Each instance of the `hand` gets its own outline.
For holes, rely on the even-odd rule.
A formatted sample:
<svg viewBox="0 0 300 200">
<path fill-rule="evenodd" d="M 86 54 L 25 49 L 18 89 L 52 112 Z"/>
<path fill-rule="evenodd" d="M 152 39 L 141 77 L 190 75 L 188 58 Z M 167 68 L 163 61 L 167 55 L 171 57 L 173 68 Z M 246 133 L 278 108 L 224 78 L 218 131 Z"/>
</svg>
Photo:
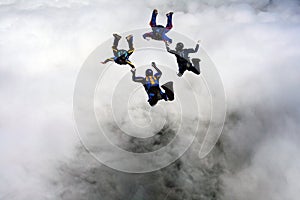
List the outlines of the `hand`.
<svg viewBox="0 0 300 200">
<path fill-rule="evenodd" d="M 107 64 L 105 62 L 102 61 L 99 63 L 103 64 Z"/>
<path fill-rule="evenodd" d="M 169 48 L 170 43 L 167 42 L 169 41 L 164 41 L 167 48 L 168 46 Z"/>
<path fill-rule="evenodd" d="M 155 62 L 153 62 L 151 63 L 152 67 L 156 67 L 156 66 Z"/>
</svg>

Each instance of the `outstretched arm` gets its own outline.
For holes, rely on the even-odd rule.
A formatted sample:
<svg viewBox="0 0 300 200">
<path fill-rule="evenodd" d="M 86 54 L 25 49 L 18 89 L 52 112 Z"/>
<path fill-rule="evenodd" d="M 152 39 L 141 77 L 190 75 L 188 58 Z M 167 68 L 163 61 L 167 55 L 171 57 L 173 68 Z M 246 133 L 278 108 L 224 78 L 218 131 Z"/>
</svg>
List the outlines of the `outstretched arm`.
<svg viewBox="0 0 300 200">
<path fill-rule="evenodd" d="M 157 68 L 156 64 L 154 63 L 156 62 L 152 62 L 152 66 L 155 68 L 158 73 L 162 74 L 161 70 Z"/>
<path fill-rule="evenodd" d="M 200 40 L 199 40 L 196 45 L 195 49 L 192 48 L 188 49 L 187 50 L 188 53 L 196 53 L 198 51 L 199 47 Z"/>
<path fill-rule="evenodd" d="M 167 51 L 172 54 L 176 54 L 176 51 L 175 51 L 171 49 L 170 48 L 167 42 L 165 42 Z"/>
<path fill-rule="evenodd" d="M 136 82 L 144 83 L 144 78 L 142 77 L 136 77 L 135 72 L 136 74 L 136 71 L 134 67 L 131 71 L 132 73 L 132 79 L 135 83 Z"/>
<path fill-rule="evenodd" d="M 163 33 L 162 38 L 164 42 L 165 40 L 165 43 L 167 43 L 171 44 L 172 43 L 172 39 L 171 39 L 165 35 Z"/>
<path fill-rule="evenodd" d="M 112 57 L 107 59 L 104 61 L 100 63 L 105 64 L 110 61 L 114 61 L 114 57 Z"/>
<path fill-rule="evenodd" d="M 149 38 L 152 38 L 153 34 L 152 32 L 148 32 L 148 33 L 143 34 L 143 38 L 147 40 L 149 40 Z"/>
<path fill-rule="evenodd" d="M 158 69 L 155 63 L 156 62 L 152 62 L 152 66 L 155 68 L 157 72 L 154 76 L 159 79 L 161 77 L 162 73 L 160 69 Z"/>
<path fill-rule="evenodd" d="M 136 67 L 128 60 L 127 59 L 126 63 L 131 66 L 132 70 L 133 69 Z"/>
</svg>

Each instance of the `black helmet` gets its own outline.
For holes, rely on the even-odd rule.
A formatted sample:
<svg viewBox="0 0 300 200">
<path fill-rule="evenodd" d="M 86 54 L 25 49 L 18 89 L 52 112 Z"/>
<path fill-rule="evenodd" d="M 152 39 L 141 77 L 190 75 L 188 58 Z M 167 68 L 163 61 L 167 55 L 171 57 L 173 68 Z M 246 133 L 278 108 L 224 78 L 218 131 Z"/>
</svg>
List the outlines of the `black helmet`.
<svg viewBox="0 0 300 200">
<path fill-rule="evenodd" d="M 175 48 L 177 52 L 178 51 L 179 51 L 183 49 L 184 45 L 184 44 L 180 42 L 178 43 L 177 43 Z"/>
<path fill-rule="evenodd" d="M 145 73 L 147 77 L 148 76 L 153 76 L 153 71 L 151 69 L 147 69 Z"/>
</svg>

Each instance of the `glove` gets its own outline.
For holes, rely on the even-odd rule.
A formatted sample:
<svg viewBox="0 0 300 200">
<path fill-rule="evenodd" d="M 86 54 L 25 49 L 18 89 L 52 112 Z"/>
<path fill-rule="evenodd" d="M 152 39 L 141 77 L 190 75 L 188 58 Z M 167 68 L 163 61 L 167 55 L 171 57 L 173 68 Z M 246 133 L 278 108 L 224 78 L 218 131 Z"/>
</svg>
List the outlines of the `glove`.
<svg viewBox="0 0 300 200">
<path fill-rule="evenodd" d="M 156 66 L 155 62 L 153 62 L 151 63 L 152 67 L 156 67 Z"/>
</svg>

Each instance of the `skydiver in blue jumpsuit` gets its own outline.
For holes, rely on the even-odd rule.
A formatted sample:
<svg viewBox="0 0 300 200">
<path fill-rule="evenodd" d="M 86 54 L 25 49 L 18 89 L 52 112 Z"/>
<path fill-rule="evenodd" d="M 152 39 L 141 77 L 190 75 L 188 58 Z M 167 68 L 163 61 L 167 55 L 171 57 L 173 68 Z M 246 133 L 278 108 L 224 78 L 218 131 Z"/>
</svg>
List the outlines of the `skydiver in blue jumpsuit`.
<svg viewBox="0 0 300 200">
<path fill-rule="evenodd" d="M 135 67 L 131 62 L 129 59 L 129 56 L 134 52 L 133 43 L 133 37 L 132 35 L 128 35 L 126 38 L 126 39 L 128 43 L 129 49 L 128 51 L 123 49 L 118 49 L 118 45 L 119 41 L 121 38 L 121 36 L 117 34 L 113 34 L 114 38 L 114 40 L 112 48 L 114 56 L 105 60 L 105 61 L 100 63 L 105 64 L 110 61 L 114 61 L 116 63 L 121 65 L 125 65 L 127 64 L 131 66 L 131 68 L 135 68 Z"/>
<path fill-rule="evenodd" d="M 167 18 L 167 23 L 166 27 L 159 25 L 156 24 L 156 19 L 158 12 L 155 8 L 152 13 L 152 15 L 150 23 L 151 29 L 152 27 L 152 32 L 145 33 L 143 36 L 143 38 L 149 40 L 149 38 L 151 38 L 155 40 L 158 40 L 166 42 L 170 44 L 171 42 L 172 44 L 172 39 L 166 36 L 166 33 L 170 31 L 172 28 L 173 27 L 172 22 L 172 18 L 173 12 L 170 12 L 166 14 Z"/>
<path fill-rule="evenodd" d="M 183 75 L 186 70 L 191 71 L 196 74 L 199 75 L 200 73 L 200 67 L 199 63 L 201 60 L 197 58 L 193 58 L 191 63 L 189 56 L 188 57 L 189 53 L 195 53 L 198 51 L 199 47 L 199 43 L 200 41 L 197 42 L 195 49 L 192 48 L 184 49 L 184 47 L 183 43 L 180 42 L 176 44 L 175 50 L 172 50 L 170 49 L 168 44 L 166 42 L 166 48 L 168 52 L 175 55 L 177 60 L 179 71 L 177 75 L 180 77 Z"/>
<path fill-rule="evenodd" d="M 148 95 L 148 103 L 152 106 L 156 105 L 159 100 L 163 99 L 166 101 L 173 101 L 174 99 L 173 86 L 173 82 L 169 82 L 161 86 L 165 91 L 165 92 L 162 91 L 159 84 L 159 80 L 162 74 L 162 72 L 157 68 L 155 63 L 153 62 L 152 61 L 152 66 L 156 69 L 157 73 L 153 75 L 153 73 L 152 69 L 147 69 L 145 73 L 146 77 L 136 77 L 135 73 L 135 69 L 131 69 L 132 75 L 132 81 L 142 83 Z"/>
</svg>

